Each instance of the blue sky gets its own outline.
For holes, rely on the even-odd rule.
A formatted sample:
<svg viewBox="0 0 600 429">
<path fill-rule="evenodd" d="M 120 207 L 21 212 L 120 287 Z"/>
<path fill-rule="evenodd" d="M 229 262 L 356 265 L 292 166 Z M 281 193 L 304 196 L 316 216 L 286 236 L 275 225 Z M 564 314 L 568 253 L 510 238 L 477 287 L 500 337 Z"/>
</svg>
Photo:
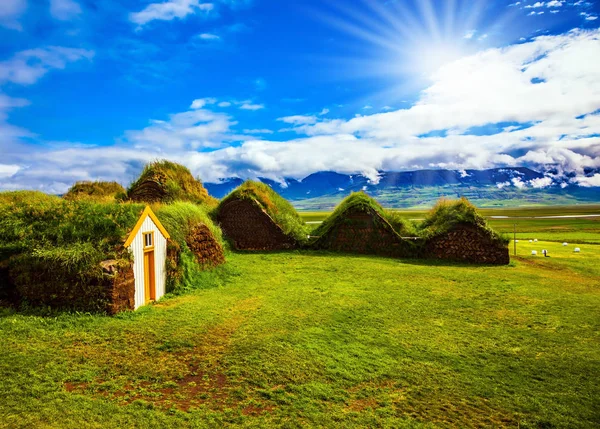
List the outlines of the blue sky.
<svg viewBox="0 0 600 429">
<path fill-rule="evenodd" d="M 62 193 L 76 180 L 117 180 L 127 185 L 145 162 L 164 157 L 182 163 L 207 182 L 229 177 L 301 178 L 320 169 L 364 174 L 376 181 L 378 171 L 429 168 L 465 169 L 523 165 L 549 171 L 548 180 L 528 186 L 553 186 L 568 172 L 570 180 L 584 186 L 600 186 L 600 7 L 595 1 L 542 1 L 380 0 L 330 1 L 302 0 L 291 2 L 259 0 L 97 0 L 3 0 L 0 6 L 0 150 L 0 189 L 35 189 Z"/>
</svg>

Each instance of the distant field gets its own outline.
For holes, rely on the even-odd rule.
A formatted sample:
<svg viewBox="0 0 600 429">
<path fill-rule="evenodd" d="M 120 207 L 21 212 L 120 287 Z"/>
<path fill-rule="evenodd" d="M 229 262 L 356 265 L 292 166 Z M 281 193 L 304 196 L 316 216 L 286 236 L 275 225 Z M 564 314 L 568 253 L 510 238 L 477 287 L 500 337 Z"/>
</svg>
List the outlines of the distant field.
<svg viewBox="0 0 600 429">
<path fill-rule="evenodd" d="M 516 223 L 517 239 L 535 239 L 553 241 L 568 241 L 576 243 L 600 243 L 600 217 L 537 219 L 531 219 L 526 217 L 566 216 L 583 215 L 583 216 L 600 215 L 600 205 L 582 205 L 580 206 L 563 206 L 541 207 L 514 209 L 481 209 L 481 213 L 488 218 L 489 223 L 494 229 L 512 236 L 514 226 Z M 322 222 L 331 212 L 299 212 L 303 219 L 307 222 Z M 427 211 L 425 210 L 395 210 L 407 219 L 423 219 Z M 494 219 L 490 216 L 507 216 L 511 219 Z"/>
<path fill-rule="evenodd" d="M 379 427 L 410 428 L 453 427 L 592 428 L 600 422 L 598 371 L 600 367 L 600 287 L 600 245 L 581 245 L 582 254 L 556 243 L 519 243 L 519 256 L 507 267 L 489 267 L 308 252 L 228 255 L 228 263 L 187 295 L 169 298 L 133 313 L 110 317 L 71 314 L 27 315 L 0 308 L 0 427 L 15 428 L 226 427 Z M 532 250 L 549 249 L 551 258 L 529 256 Z"/>
</svg>

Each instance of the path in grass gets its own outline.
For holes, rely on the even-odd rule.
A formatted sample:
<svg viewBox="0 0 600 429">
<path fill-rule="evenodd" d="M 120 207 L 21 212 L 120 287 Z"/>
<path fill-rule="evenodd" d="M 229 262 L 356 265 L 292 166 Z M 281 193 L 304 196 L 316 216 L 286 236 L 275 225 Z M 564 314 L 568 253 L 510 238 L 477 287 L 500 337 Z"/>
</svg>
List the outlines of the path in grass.
<svg viewBox="0 0 600 429">
<path fill-rule="evenodd" d="M 411 427 L 449 426 L 594 427 L 600 420 L 598 373 L 600 369 L 600 293 L 599 246 L 585 245 L 580 255 L 555 243 L 523 243 L 519 251 L 528 256 L 533 248 L 549 248 L 552 258 L 524 256 L 508 267 L 475 267 L 314 253 L 230 254 L 228 266 L 218 271 L 222 287 L 200 290 L 113 318 L 81 315 L 27 316 L 4 310 L 0 318 L 0 427 L 212 427 L 227 424 L 246 426 Z"/>
</svg>

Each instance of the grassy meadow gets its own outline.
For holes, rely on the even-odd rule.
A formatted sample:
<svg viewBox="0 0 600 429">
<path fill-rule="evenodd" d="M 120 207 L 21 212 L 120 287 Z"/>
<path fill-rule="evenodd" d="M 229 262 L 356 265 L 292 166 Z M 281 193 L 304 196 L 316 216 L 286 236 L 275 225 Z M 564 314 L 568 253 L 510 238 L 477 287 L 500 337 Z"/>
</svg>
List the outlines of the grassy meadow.
<svg viewBox="0 0 600 429">
<path fill-rule="evenodd" d="M 600 284 L 600 246 L 583 245 L 580 255 L 557 243 L 525 243 L 519 243 L 519 256 L 507 267 L 485 267 L 310 252 L 259 254 L 230 254 L 227 264 L 204 276 L 197 290 L 115 317 L 59 313 L 40 314 L 0 309 L 0 427 L 18 428 L 143 427 L 212 427 L 231 425 L 246 427 L 574 427 L 596 427 L 600 422 L 600 386 L 596 380 L 600 369 Z M 551 258 L 529 256 L 533 248 L 539 250 L 548 248 Z"/>
</svg>

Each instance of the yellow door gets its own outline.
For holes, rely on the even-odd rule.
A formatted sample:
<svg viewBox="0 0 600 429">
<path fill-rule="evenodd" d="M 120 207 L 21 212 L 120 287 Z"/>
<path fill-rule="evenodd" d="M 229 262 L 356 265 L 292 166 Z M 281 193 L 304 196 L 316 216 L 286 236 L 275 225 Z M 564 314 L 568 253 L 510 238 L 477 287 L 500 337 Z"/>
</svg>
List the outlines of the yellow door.
<svg viewBox="0 0 600 429">
<path fill-rule="evenodd" d="M 155 277 L 154 254 L 154 250 L 144 251 L 144 276 L 145 298 L 145 304 L 155 299 L 156 295 L 155 286 Z"/>
</svg>

